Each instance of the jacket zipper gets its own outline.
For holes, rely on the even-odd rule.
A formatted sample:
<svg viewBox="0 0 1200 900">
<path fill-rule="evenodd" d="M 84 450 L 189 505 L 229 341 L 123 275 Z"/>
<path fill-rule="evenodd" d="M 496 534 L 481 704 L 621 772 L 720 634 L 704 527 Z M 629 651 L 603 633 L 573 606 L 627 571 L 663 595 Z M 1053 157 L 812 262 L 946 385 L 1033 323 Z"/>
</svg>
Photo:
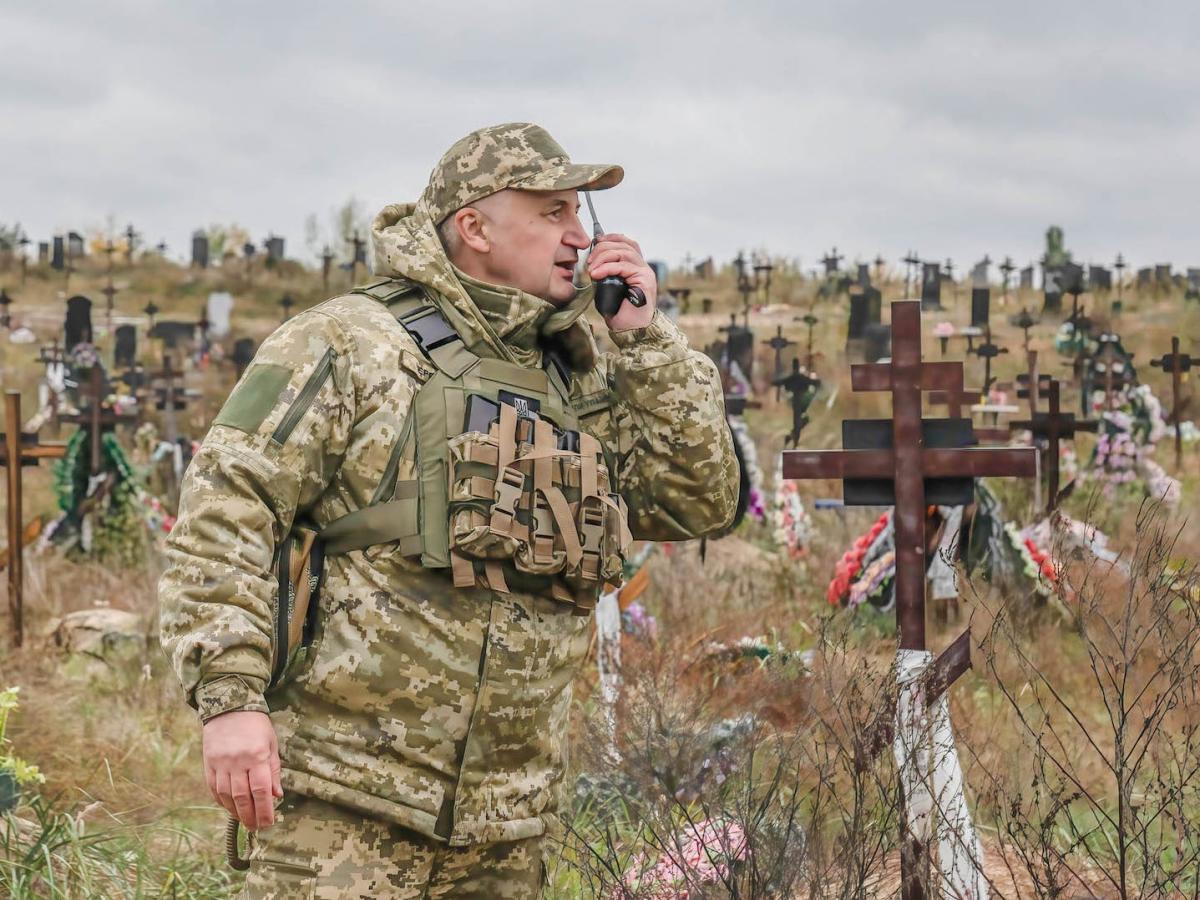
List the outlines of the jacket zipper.
<svg viewBox="0 0 1200 900">
<path fill-rule="evenodd" d="M 410 408 L 407 415 L 399 436 L 393 448 L 380 482 L 369 504 L 373 506 L 383 501 L 389 492 L 394 493 L 396 476 L 403 451 L 411 435 L 416 411 Z"/>
<path fill-rule="evenodd" d="M 328 348 L 312 374 L 302 388 L 292 405 L 274 430 L 271 439 L 275 444 L 283 444 L 309 409 L 316 396 L 332 373 L 334 353 L 333 348 Z"/>
</svg>

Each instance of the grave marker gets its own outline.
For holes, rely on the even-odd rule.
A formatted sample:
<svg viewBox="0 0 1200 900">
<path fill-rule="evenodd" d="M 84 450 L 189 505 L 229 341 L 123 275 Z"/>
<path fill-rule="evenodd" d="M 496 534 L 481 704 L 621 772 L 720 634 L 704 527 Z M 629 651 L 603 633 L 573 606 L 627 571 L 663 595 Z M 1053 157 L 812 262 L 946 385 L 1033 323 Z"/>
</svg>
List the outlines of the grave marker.
<svg viewBox="0 0 1200 900">
<path fill-rule="evenodd" d="M 1152 361 L 1150 365 L 1171 373 L 1172 381 L 1172 406 L 1171 419 L 1175 432 L 1174 438 L 1175 464 L 1177 469 L 1182 465 L 1182 417 L 1185 404 L 1182 397 L 1181 386 L 1184 373 L 1189 372 L 1194 365 L 1200 364 L 1200 360 L 1192 358 L 1189 354 L 1181 354 L 1179 336 L 1172 336 L 1172 352 Z"/>
<path fill-rule="evenodd" d="M 1047 385 L 1048 413 L 1034 413 L 1030 420 L 1009 422 L 1010 429 L 1029 429 L 1035 438 L 1043 438 L 1046 442 L 1046 466 L 1048 483 L 1047 514 L 1051 514 L 1057 506 L 1059 498 L 1059 445 L 1062 438 L 1072 439 L 1077 432 L 1087 431 L 1096 432 L 1099 423 L 1092 421 L 1077 421 L 1072 413 L 1062 411 L 1060 405 L 1060 382 L 1051 378 Z"/>
</svg>

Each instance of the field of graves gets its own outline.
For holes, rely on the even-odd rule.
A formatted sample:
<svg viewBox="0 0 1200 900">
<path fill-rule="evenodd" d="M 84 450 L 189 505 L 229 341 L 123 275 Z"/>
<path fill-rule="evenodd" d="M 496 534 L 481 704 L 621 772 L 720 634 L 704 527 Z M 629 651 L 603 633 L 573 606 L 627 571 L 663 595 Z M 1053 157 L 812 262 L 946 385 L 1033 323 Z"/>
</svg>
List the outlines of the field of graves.
<svg viewBox="0 0 1200 900">
<path fill-rule="evenodd" d="M 607 596 L 596 616 L 589 662 L 575 687 L 571 768 L 549 868 L 553 897 L 705 897 L 981 896 L 1030 897 L 1200 896 L 1200 528 L 1191 517 L 1200 493 L 1200 409 L 1193 372 L 1200 356 L 1200 271 L 1140 265 L 1077 266 L 1054 231 L 1039 266 L 986 262 L 964 269 L 918 257 L 860 263 L 831 251 L 816 270 L 760 253 L 665 270 L 661 302 L 720 369 L 744 478 L 740 522 L 726 535 L 696 543 L 635 546 L 622 589 Z M 210 800 L 200 767 L 199 728 L 157 646 L 155 585 L 186 462 L 261 340 L 281 321 L 366 278 L 361 245 L 344 265 L 329 255 L 312 267 L 284 258 L 283 247 L 176 262 L 130 235 L 0 249 L 0 365 L 6 392 L 3 646 L 0 659 L 0 849 L 0 891 L 18 897 L 224 897 L 236 892 L 241 876 L 225 864 L 225 814 Z"/>
</svg>

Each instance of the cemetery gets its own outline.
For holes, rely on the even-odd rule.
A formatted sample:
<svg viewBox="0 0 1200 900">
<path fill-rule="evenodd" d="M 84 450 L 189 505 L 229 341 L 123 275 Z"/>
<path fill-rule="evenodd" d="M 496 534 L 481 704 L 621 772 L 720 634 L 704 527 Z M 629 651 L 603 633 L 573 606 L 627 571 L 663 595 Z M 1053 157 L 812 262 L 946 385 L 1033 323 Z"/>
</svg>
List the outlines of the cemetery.
<svg viewBox="0 0 1200 900">
<path fill-rule="evenodd" d="M 761 252 L 677 267 L 660 264 L 660 304 L 719 370 L 741 481 L 736 520 L 702 541 L 636 545 L 624 560 L 623 583 L 603 595 L 589 626 L 589 664 L 574 687 L 566 827 L 551 872 L 561 896 L 1117 896 L 1134 877 L 1166 897 L 1200 892 L 1200 530 L 1190 518 L 1200 494 L 1200 445 L 1193 373 L 1200 347 L 1196 278 L 1117 259 L 1106 266 L 1073 263 L 1060 229 L 1048 229 L 1044 259 L 1026 268 L 984 257 L 959 279 L 952 264 L 919 256 L 852 264 L 834 247 L 807 271 L 792 257 Z M 281 236 L 217 255 L 200 229 L 183 261 L 144 244 L 132 224 L 123 233 L 86 237 L 74 232 L 0 249 L 0 365 L 3 373 L 4 569 L 0 799 L 10 824 L 0 847 L 10 885 L 73 881 L 76 896 L 228 896 L 241 878 L 200 775 L 198 739 L 157 645 L 155 585 L 188 463 L 261 342 L 281 323 L 369 278 L 367 240 L 356 231 L 309 263 L 289 258 Z"/>
</svg>

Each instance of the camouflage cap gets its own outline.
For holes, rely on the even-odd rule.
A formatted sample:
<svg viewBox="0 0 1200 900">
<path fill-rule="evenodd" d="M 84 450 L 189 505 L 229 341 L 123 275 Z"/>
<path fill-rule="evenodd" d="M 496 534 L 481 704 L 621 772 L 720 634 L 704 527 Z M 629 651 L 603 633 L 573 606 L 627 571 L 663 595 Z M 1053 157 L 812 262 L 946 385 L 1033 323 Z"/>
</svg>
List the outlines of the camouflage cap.
<svg viewBox="0 0 1200 900">
<path fill-rule="evenodd" d="M 477 200 L 507 188 L 548 191 L 569 189 L 598 190 L 614 187 L 622 181 L 624 173 L 619 165 L 573 164 L 565 151 L 542 127 L 528 123 L 507 123 L 477 130 L 457 141 L 443 156 L 432 172 L 422 198 L 436 224 L 453 212 Z"/>
</svg>

